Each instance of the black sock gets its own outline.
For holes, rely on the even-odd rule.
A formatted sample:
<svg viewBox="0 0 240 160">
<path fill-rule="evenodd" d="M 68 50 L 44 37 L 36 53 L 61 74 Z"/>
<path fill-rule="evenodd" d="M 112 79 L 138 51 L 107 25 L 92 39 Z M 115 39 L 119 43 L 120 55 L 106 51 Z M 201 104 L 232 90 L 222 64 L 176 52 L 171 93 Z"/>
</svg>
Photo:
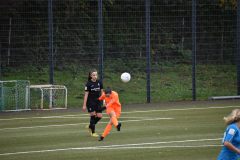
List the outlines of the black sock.
<svg viewBox="0 0 240 160">
<path fill-rule="evenodd" d="M 101 121 L 101 118 L 99 117 L 95 117 L 95 124 L 97 124 L 100 119 Z"/>
<path fill-rule="evenodd" d="M 92 131 L 92 133 L 95 133 L 95 116 L 91 116 L 90 119 L 90 123 L 89 127 Z"/>
<path fill-rule="evenodd" d="M 106 106 L 105 106 L 101 108 L 102 111 L 106 110 Z"/>
</svg>

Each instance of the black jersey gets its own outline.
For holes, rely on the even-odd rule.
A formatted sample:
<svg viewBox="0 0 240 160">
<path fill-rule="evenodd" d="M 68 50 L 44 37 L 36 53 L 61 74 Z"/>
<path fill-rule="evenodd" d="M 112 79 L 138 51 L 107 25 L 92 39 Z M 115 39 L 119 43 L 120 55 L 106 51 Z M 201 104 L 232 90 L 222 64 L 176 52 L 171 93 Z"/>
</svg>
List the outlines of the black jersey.
<svg viewBox="0 0 240 160">
<path fill-rule="evenodd" d="M 101 81 L 97 80 L 98 81 L 94 82 L 90 80 L 91 81 L 88 81 L 85 87 L 85 91 L 89 92 L 87 102 L 87 106 L 93 106 L 91 105 L 96 106 L 96 105 L 98 106 L 100 105 L 100 101 L 98 99 L 101 95 L 101 89 L 103 89 L 103 85 Z"/>
</svg>

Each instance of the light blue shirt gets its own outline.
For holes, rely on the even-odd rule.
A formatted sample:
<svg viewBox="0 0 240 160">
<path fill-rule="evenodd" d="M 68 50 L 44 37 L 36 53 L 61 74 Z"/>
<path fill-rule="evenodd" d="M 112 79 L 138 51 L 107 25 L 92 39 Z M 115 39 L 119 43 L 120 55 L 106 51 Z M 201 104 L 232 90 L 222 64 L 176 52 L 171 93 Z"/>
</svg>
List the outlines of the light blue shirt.
<svg viewBox="0 0 240 160">
<path fill-rule="evenodd" d="M 234 145 L 235 147 L 240 148 L 240 130 L 237 125 L 238 124 L 234 123 L 229 125 L 228 125 L 224 133 L 224 136 L 222 142 L 223 143 L 227 141 Z M 240 160 L 240 155 L 235 152 L 234 152 L 226 147 L 227 146 L 223 146 L 221 151 L 217 159 L 218 160 Z"/>
</svg>

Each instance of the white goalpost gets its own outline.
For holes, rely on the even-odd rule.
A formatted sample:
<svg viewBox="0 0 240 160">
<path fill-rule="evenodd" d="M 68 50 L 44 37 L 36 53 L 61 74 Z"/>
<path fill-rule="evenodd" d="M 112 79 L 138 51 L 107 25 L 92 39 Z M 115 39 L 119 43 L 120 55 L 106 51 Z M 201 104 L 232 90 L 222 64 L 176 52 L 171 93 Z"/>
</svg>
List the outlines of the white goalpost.
<svg viewBox="0 0 240 160">
<path fill-rule="evenodd" d="M 30 99 L 31 109 L 62 109 L 67 108 L 67 88 L 63 85 L 52 85 L 46 84 L 48 85 L 30 85 Z"/>
</svg>

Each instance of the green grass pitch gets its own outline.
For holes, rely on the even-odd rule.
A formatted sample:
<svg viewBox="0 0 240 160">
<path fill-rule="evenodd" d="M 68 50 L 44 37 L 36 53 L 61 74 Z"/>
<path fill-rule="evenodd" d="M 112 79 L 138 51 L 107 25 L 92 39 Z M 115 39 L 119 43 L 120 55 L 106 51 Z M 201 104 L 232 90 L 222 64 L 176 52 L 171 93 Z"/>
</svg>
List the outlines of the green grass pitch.
<svg viewBox="0 0 240 160">
<path fill-rule="evenodd" d="M 123 111 L 120 120 L 122 123 L 122 129 L 118 133 L 114 127 L 112 131 L 101 143 L 96 138 L 90 137 L 85 127 L 88 124 L 89 118 L 88 114 L 84 113 L 77 109 L 72 109 L 61 111 L 32 111 L 22 112 L 0 113 L 0 159 L 3 160 L 82 160 L 131 160 L 147 159 L 151 160 L 205 160 L 216 159 L 221 147 L 221 140 L 225 128 L 223 117 L 230 113 L 232 109 L 239 108 L 239 102 L 234 101 L 233 105 L 231 102 L 224 104 L 220 102 L 216 103 L 194 103 L 177 105 L 169 103 L 163 104 L 147 104 L 123 106 Z M 104 117 L 96 127 L 97 133 L 101 133 L 109 119 L 105 113 Z"/>
</svg>

